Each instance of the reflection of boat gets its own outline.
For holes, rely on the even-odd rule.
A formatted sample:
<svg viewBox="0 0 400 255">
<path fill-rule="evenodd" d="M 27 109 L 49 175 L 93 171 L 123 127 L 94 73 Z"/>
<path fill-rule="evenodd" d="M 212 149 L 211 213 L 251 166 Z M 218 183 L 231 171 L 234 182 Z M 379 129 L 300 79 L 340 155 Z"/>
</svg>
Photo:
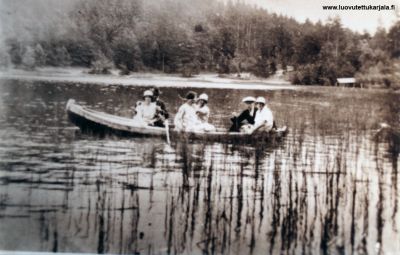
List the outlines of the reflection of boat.
<svg viewBox="0 0 400 255">
<path fill-rule="evenodd" d="M 84 131 L 89 131 L 99 133 L 112 133 L 124 136 L 157 136 L 162 137 L 166 136 L 166 132 L 165 128 L 155 127 L 145 127 L 135 125 L 130 118 L 121 117 L 109 114 L 103 112 L 95 111 L 79 105 L 72 99 L 70 99 L 67 104 L 66 110 L 67 110 L 70 120 Z M 176 139 L 203 140 L 225 142 L 239 142 L 243 143 L 256 142 L 270 142 L 279 140 L 287 134 L 287 128 L 285 127 L 266 133 L 254 135 L 232 132 L 228 132 L 225 130 L 218 130 L 215 132 L 189 132 L 183 133 L 174 131 L 172 126 L 170 128 L 170 136 Z"/>
</svg>

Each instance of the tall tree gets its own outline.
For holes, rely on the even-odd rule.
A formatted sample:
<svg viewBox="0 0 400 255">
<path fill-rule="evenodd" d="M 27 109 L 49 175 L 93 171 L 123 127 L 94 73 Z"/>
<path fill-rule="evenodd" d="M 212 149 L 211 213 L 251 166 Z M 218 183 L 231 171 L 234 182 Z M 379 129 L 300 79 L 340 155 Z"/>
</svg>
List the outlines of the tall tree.
<svg viewBox="0 0 400 255">
<path fill-rule="evenodd" d="M 399 21 L 393 25 L 390 29 L 387 35 L 387 48 L 392 57 L 396 58 L 400 58 L 400 21 Z"/>
</svg>

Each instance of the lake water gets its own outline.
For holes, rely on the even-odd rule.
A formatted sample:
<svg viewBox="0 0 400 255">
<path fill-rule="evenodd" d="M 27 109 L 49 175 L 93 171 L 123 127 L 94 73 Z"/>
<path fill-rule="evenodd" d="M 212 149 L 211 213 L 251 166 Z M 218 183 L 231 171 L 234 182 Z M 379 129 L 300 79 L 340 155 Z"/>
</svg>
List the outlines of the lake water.
<svg viewBox="0 0 400 255">
<path fill-rule="evenodd" d="M 335 254 L 394 254 L 400 251 L 400 236 L 399 145 L 390 133 L 376 133 L 380 123 L 384 122 L 398 128 L 400 124 L 400 95 L 393 92 L 315 87 L 295 90 L 265 91 L 213 89 L 193 90 L 210 94 L 211 122 L 220 127 L 228 127 L 231 112 L 239 110 L 238 102 L 247 95 L 267 96 L 278 124 L 289 126 L 290 134 L 280 143 L 272 146 L 256 147 L 250 145 L 172 141 L 169 147 L 163 139 L 139 138 L 98 137 L 81 133 L 68 119 L 64 108 L 69 97 L 92 108 L 123 116 L 131 116 L 131 106 L 140 98 L 144 88 L 112 85 L 108 86 L 5 80 L 0 80 L 0 250 L 151 254 Z M 184 96 L 189 89 L 162 88 L 162 97 L 173 115 L 182 102 L 177 95 Z"/>
</svg>

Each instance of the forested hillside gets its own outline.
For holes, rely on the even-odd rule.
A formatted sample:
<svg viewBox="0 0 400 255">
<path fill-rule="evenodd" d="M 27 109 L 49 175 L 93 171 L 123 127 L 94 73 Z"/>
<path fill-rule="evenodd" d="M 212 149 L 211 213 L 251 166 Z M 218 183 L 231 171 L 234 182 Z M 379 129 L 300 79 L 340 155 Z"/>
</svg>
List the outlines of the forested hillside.
<svg viewBox="0 0 400 255">
<path fill-rule="evenodd" d="M 250 72 L 260 77 L 269 77 L 278 69 L 294 68 L 290 76 L 293 84 L 308 84 L 334 85 L 337 77 L 356 77 L 365 82 L 382 84 L 386 86 L 399 86 L 399 76 L 395 69 L 400 57 L 400 20 L 388 30 L 380 29 L 373 35 L 355 32 L 343 27 L 339 19 L 333 19 L 323 23 L 299 22 L 293 19 L 267 12 L 263 9 L 237 2 L 224 3 L 212 0 L 198 0 L 194 1 L 178 0 L 122 0 L 118 1 L 96 0 L 84 1 L 74 0 L 61 12 L 55 15 L 46 25 L 46 30 L 41 26 L 40 19 L 35 21 L 40 25 L 29 27 L 28 36 L 10 32 L 22 22 L 8 22 L 3 30 L 8 31 L 8 35 L 1 48 L 0 57 L 0 65 L 31 69 L 41 66 L 79 66 L 90 67 L 93 73 L 106 73 L 112 68 L 119 68 L 122 74 L 138 71 L 159 71 L 169 73 L 182 73 L 185 77 L 204 71 L 224 74 L 240 72 Z M 2 14 L 6 14 L 9 20 L 13 20 L 13 7 L 8 6 Z"/>
</svg>

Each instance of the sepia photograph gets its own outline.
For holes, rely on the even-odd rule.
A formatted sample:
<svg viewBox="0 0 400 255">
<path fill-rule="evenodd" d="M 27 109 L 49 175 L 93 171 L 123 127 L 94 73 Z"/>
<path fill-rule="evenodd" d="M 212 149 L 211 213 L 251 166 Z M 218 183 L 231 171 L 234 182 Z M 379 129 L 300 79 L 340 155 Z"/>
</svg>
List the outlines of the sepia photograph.
<svg viewBox="0 0 400 255">
<path fill-rule="evenodd" d="M 0 0 L 0 255 L 105 254 L 162 255 L 166 254 L 289 255 L 321 254 L 326 255 L 394 255 L 400 253 L 400 0 Z"/>
</svg>

